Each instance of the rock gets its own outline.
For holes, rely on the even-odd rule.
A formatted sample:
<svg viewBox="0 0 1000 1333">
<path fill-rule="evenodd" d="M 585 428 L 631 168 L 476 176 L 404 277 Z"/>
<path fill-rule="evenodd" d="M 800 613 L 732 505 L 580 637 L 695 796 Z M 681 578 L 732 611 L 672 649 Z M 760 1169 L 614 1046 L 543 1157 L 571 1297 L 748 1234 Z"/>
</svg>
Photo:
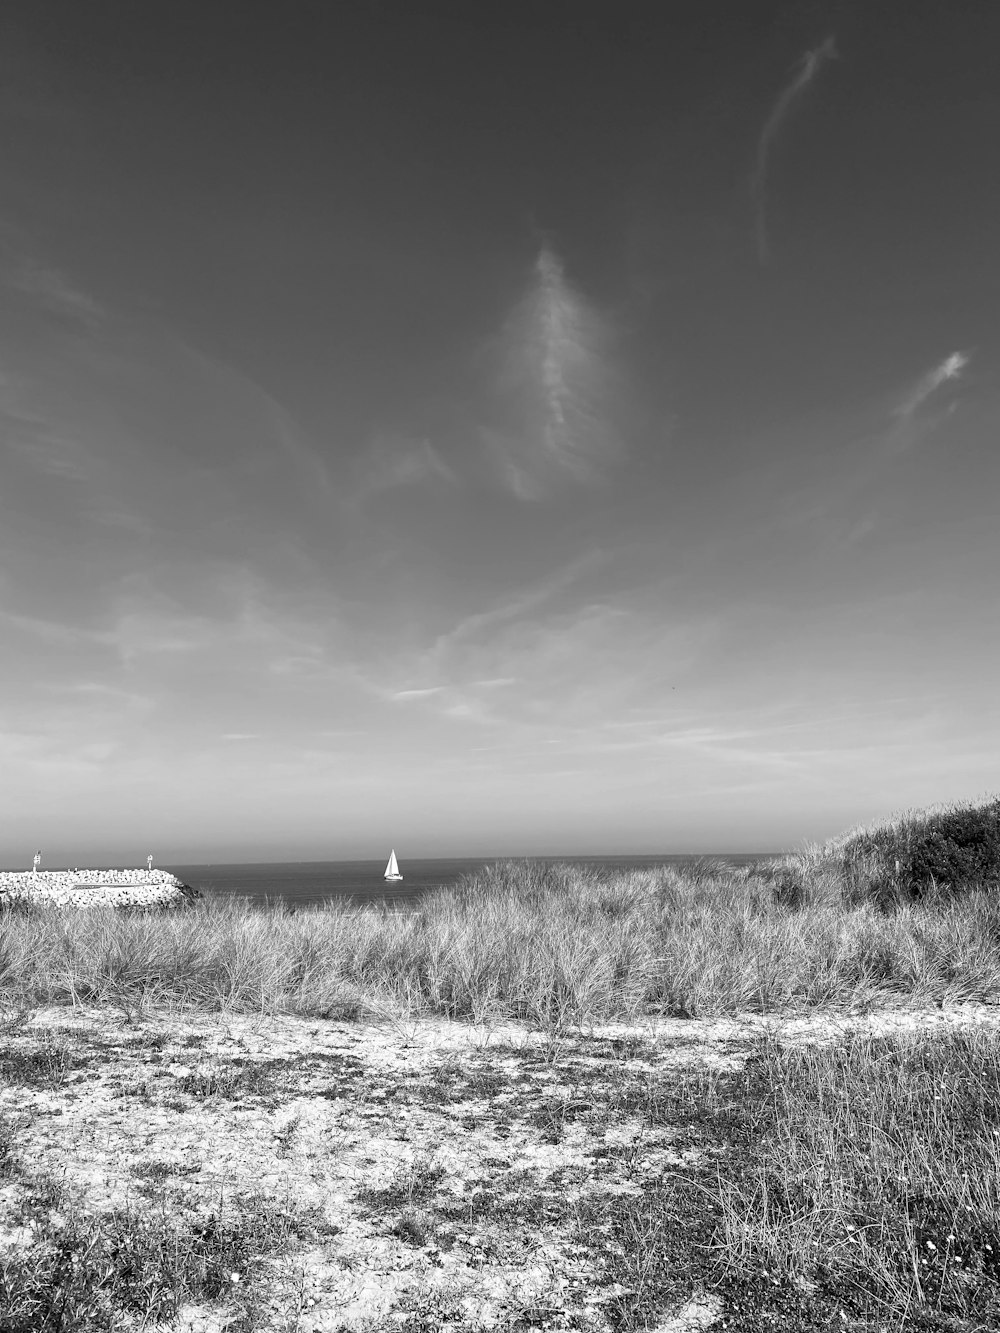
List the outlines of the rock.
<svg viewBox="0 0 1000 1333">
<path fill-rule="evenodd" d="M 112 906 L 123 909 L 157 910 L 190 905 L 203 895 L 167 871 L 139 869 L 75 869 L 66 871 L 24 872 L 0 872 L 0 910 L 21 906 L 72 907 Z"/>
</svg>

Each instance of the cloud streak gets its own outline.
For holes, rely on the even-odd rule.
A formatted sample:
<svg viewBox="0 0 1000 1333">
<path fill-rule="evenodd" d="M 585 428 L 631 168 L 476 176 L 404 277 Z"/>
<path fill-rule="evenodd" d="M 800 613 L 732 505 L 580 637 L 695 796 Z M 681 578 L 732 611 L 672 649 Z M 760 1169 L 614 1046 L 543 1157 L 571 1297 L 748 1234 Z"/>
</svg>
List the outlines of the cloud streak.
<svg viewBox="0 0 1000 1333">
<path fill-rule="evenodd" d="M 9 289 L 19 292 L 37 307 L 64 320 L 84 326 L 89 331 L 96 331 L 105 321 L 106 311 L 94 298 L 54 265 L 40 261 L 18 247 L 14 241 L 0 236 L 0 264 L 2 268 L 2 280 Z"/>
<path fill-rule="evenodd" d="M 895 425 L 890 437 L 890 445 L 896 453 L 907 448 L 914 442 L 914 434 L 919 424 L 919 414 L 929 399 L 948 383 L 959 380 L 971 359 L 971 352 L 956 351 L 946 357 L 923 376 L 897 404 L 892 413 Z"/>
<path fill-rule="evenodd" d="M 363 499 L 372 494 L 394 489 L 413 487 L 428 483 L 437 483 L 452 487 L 460 485 L 458 476 L 429 440 L 379 435 L 360 460 L 356 469 L 358 497 Z"/>
<path fill-rule="evenodd" d="M 592 485 L 622 450 L 611 420 L 612 404 L 610 357 L 610 330 L 602 314 L 567 280 L 561 262 L 551 249 L 544 247 L 537 260 L 530 289 L 508 319 L 500 339 L 496 386 L 503 425 L 484 429 L 484 438 L 507 488 L 520 500 L 539 500 L 560 480 Z"/>
<path fill-rule="evenodd" d="M 92 460 L 76 433 L 43 404 L 43 396 L 25 375 L 4 364 L 0 377 L 0 420 L 7 448 L 25 460 L 35 469 L 46 476 L 72 482 L 88 481 L 92 470 Z"/>
<path fill-rule="evenodd" d="M 464 618 L 449 631 L 436 639 L 433 648 L 434 654 L 446 654 L 458 645 L 478 642 L 483 636 L 493 632 L 496 626 L 517 622 L 528 613 L 536 611 L 552 600 L 565 594 L 582 579 L 608 563 L 609 556 L 597 547 L 573 560 L 567 565 L 488 610 L 474 613 Z"/>
<path fill-rule="evenodd" d="M 912 390 L 894 410 L 894 416 L 905 421 L 910 421 L 923 404 L 936 390 L 949 381 L 959 379 L 970 360 L 970 354 L 960 351 L 956 351 L 948 356 L 939 364 L 926 373 Z"/>
<path fill-rule="evenodd" d="M 766 188 L 769 159 L 776 138 L 794 106 L 817 76 L 826 62 L 837 57 L 835 39 L 831 34 L 818 46 L 805 52 L 798 62 L 790 82 L 782 89 L 765 122 L 758 141 L 756 166 L 752 182 L 752 191 L 756 212 L 756 241 L 758 258 L 761 265 L 768 264 L 770 251 L 767 224 Z"/>
</svg>

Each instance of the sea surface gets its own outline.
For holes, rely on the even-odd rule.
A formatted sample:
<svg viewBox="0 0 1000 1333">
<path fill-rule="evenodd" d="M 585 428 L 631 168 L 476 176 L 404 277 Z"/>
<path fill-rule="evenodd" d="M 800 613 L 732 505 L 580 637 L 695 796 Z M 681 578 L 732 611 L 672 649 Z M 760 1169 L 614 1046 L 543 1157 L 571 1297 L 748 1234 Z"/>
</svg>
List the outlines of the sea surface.
<svg viewBox="0 0 1000 1333">
<path fill-rule="evenodd" d="M 279 900 L 288 907 L 316 906 L 333 899 L 353 905 L 382 904 L 403 909 L 414 906 L 425 894 L 441 887 L 449 887 L 499 859 L 405 859 L 400 862 L 403 882 L 389 885 L 384 880 L 385 861 L 349 861 L 188 865 L 172 864 L 160 867 L 174 873 L 185 883 L 199 889 L 207 896 L 246 898 L 253 905 L 277 904 Z M 643 856 L 590 858 L 552 857 L 533 859 L 611 870 L 644 868 L 666 864 L 685 865 L 701 859 L 692 855 Z M 739 865 L 766 858 L 764 853 L 750 854 L 726 854 L 715 858 Z"/>
</svg>

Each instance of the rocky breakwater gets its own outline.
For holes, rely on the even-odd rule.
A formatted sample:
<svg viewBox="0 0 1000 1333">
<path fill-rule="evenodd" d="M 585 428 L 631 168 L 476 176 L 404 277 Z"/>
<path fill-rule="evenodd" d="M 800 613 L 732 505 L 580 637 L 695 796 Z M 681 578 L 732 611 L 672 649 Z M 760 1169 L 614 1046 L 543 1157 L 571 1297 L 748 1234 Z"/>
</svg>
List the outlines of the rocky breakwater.
<svg viewBox="0 0 1000 1333">
<path fill-rule="evenodd" d="M 139 869 L 73 869 L 56 871 L 0 872 L 0 909 L 22 905 L 50 906 L 55 908 L 112 906 L 116 908 L 163 909 L 189 905 L 203 895 L 167 871 Z"/>
</svg>

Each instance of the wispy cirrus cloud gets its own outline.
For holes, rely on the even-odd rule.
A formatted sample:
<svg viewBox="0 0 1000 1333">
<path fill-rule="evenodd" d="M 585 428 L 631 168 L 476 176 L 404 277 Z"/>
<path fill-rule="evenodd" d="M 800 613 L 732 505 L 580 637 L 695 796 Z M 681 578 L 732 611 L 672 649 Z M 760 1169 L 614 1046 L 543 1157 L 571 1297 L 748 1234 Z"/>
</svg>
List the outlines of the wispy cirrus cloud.
<svg viewBox="0 0 1000 1333">
<path fill-rule="evenodd" d="M 959 350 L 950 354 L 923 375 L 904 395 L 892 410 L 894 425 L 889 438 L 889 443 L 893 452 L 901 452 L 913 444 L 920 428 L 920 414 L 927 403 L 944 386 L 961 378 L 971 359 L 971 353 Z"/>
<path fill-rule="evenodd" d="M 392 489 L 410 487 L 436 482 L 452 487 L 460 485 L 460 477 L 428 439 L 391 435 L 379 435 L 359 460 L 355 470 L 357 490 L 359 498 Z"/>
<path fill-rule="evenodd" d="M 903 399 L 894 410 L 894 415 L 901 419 L 910 420 L 927 399 L 940 387 L 948 381 L 959 379 L 970 361 L 970 354 L 962 351 L 955 351 L 926 373 Z"/>
<path fill-rule="evenodd" d="M 107 314 L 104 307 L 64 272 L 52 264 L 44 263 L 25 253 L 17 252 L 8 244 L 3 247 L 2 280 L 7 287 L 21 293 L 47 312 L 95 330 L 103 324 Z"/>
<path fill-rule="evenodd" d="M 667 671 L 687 671 L 718 639 L 719 627 L 713 617 L 663 623 L 662 617 L 649 615 L 646 596 L 629 605 L 594 596 L 557 596 L 555 587 L 532 589 L 474 617 L 467 617 L 413 656 L 408 665 L 409 678 L 395 687 L 383 687 L 385 698 L 421 705 L 421 711 L 451 721 L 505 729 L 507 740 L 529 743 L 564 741 L 582 729 L 592 740 L 607 719 L 634 705 L 673 696 L 663 688 Z"/>
<path fill-rule="evenodd" d="M 506 488 L 520 500 L 539 500 L 560 480 L 592 485 L 623 450 L 613 419 L 614 400 L 611 361 L 611 331 L 608 321 L 568 280 L 558 256 L 546 246 L 537 258 L 530 288 L 510 316 L 495 347 L 496 364 L 494 382 L 498 421 L 484 426 L 483 439 Z"/>
<path fill-rule="evenodd" d="M 39 391 L 25 376 L 5 367 L 0 376 L 0 416 L 6 447 L 43 474 L 66 481 L 85 481 L 92 474 L 92 460 L 80 439 L 49 410 L 43 407 Z"/>
<path fill-rule="evenodd" d="M 215 353 L 211 354 L 187 339 L 171 334 L 161 333 L 170 351 L 195 368 L 208 386 L 258 425 L 261 438 L 276 446 L 278 452 L 291 466 L 292 472 L 312 490 L 317 490 L 327 503 L 337 493 L 327 459 L 286 406 L 267 388 L 247 372 Z"/>
<path fill-rule="evenodd" d="M 774 532 L 802 534 L 812 548 L 820 544 L 830 551 L 847 552 L 868 546 L 891 530 L 897 510 L 899 478 L 896 466 L 900 458 L 932 436 L 944 443 L 951 422 L 963 400 L 966 376 L 975 354 L 969 349 L 953 351 L 908 383 L 897 378 L 875 396 L 867 396 L 848 412 L 813 417 L 791 423 L 782 434 L 772 437 L 777 444 L 772 465 L 762 470 L 744 490 L 744 503 L 749 505 L 754 494 L 773 516 Z M 793 441 L 808 438 L 812 449 L 799 452 Z M 771 495 L 781 495 L 779 508 L 772 510 Z M 749 540 L 769 530 L 770 518 Z"/>
<path fill-rule="evenodd" d="M 595 548 L 485 610 L 476 612 L 461 619 L 449 630 L 436 639 L 433 651 L 440 654 L 447 653 L 459 645 L 477 642 L 493 633 L 498 625 L 515 623 L 533 612 L 538 612 L 547 604 L 566 594 L 590 574 L 594 573 L 609 562 L 610 557 L 605 551 Z M 506 680 L 506 677 L 492 675 L 486 679 Z"/>
<path fill-rule="evenodd" d="M 798 61 L 791 79 L 779 94 L 765 122 L 758 140 L 756 165 L 751 185 L 756 211 L 756 238 L 758 259 L 762 266 L 769 262 L 770 250 L 768 233 L 766 188 L 770 154 L 779 133 L 795 104 L 818 75 L 824 64 L 838 56 L 835 39 L 831 34 L 818 46 L 805 52 Z"/>
<path fill-rule="evenodd" d="M 438 695 L 444 692 L 445 686 L 438 685 L 429 687 L 409 688 L 393 691 L 388 695 L 391 700 L 401 702 L 424 699 Z"/>
<path fill-rule="evenodd" d="M 113 636 L 105 631 L 0 609 L 0 624 L 44 642 L 57 646 L 76 647 L 86 644 L 113 645 Z"/>
</svg>

